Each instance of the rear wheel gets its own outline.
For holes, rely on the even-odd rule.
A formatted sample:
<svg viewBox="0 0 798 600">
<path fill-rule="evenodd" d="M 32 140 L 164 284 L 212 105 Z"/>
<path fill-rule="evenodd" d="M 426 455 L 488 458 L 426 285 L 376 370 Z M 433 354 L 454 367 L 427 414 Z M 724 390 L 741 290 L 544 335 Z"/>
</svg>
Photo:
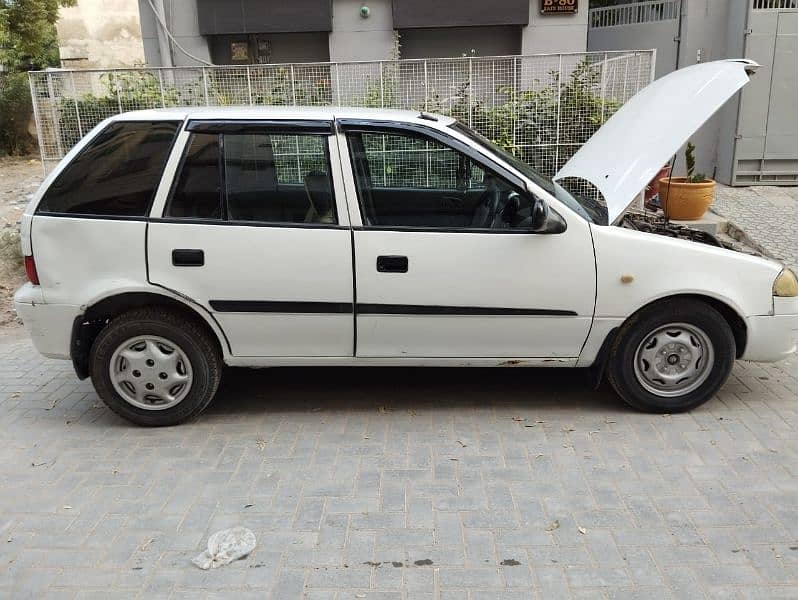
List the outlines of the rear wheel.
<svg viewBox="0 0 798 600">
<path fill-rule="evenodd" d="M 213 339 L 202 326 L 172 310 L 157 308 L 143 308 L 130 311 L 113 319 L 98 335 L 92 347 L 90 358 L 91 377 L 97 393 L 114 412 L 138 425 L 153 426 L 174 425 L 197 416 L 210 403 L 218 387 L 221 374 L 221 360 Z"/>
<path fill-rule="evenodd" d="M 608 373 L 609 381 L 620 396 L 629 404 L 644 411 L 672 413 L 690 410 L 704 403 L 714 395 L 730 375 L 736 355 L 735 339 L 730 327 L 722 315 L 709 305 L 693 299 L 675 299 L 659 302 L 637 313 L 624 324 L 611 346 Z"/>
</svg>

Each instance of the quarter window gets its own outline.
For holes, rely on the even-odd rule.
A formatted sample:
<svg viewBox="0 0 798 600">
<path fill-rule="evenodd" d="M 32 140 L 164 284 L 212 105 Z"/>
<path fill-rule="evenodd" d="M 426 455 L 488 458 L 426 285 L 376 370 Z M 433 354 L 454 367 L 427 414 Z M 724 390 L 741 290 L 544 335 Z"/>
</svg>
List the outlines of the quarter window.
<svg viewBox="0 0 798 600">
<path fill-rule="evenodd" d="M 192 136 L 189 142 L 171 200 L 169 214 L 174 217 L 209 219 L 220 219 L 222 215 L 221 206 L 221 188 L 219 135 L 199 133 Z"/>
<path fill-rule="evenodd" d="M 372 226 L 477 229 L 508 229 L 523 226 L 525 211 L 528 212 L 530 204 L 526 192 L 522 193 L 502 178 L 477 163 L 468 156 L 439 141 L 409 131 L 376 131 L 350 132 L 348 138 L 364 224 Z"/>
<path fill-rule="evenodd" d="M 193 133 L 191 137 L 167 212 L 170 217 L 277 223 L 310 223 L 337 224 L 326 136 L 312 134 L 229 133 L 223 134 Z"/>
<path fill-rule="evenodd" d="M 162 174 L 163 168 L 178 128 L 178 122 L 116 122 L 111 124 L 95 137 L 58 176 L 45 193 L 38 207 L 38 212 L 48 213 L 123 216 L 143 216 L 147 214 Z"/>
</svg>

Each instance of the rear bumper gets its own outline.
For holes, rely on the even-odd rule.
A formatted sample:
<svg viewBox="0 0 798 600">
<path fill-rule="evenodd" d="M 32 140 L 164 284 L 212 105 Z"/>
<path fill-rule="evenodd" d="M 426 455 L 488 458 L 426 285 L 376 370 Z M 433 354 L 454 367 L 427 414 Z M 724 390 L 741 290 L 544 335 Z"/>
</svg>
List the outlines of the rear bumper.
<svg viewBox="0 0 798 600">
<path fill-rule="evenodd" d="M 28 283 L 22 286 L 16 293 L 14 299 L 14 306 L 32 340 L 34 347 L 43 355 L 49 358 L 70 359 L 70 347 L 73 322 L 80 312 L 78 306 L 58 304 L 44 304 L 40 287 Z"/>
<path fill-rule="evenodd" d="M 748 317 L 746 321 L 748 330 L 748 340 L 745 352 L 742 358 L 746 360 L 762 362 L 775 362 L 788 358 L 798 350 L 798 298 L 774 298 L 774 315 Z"/>
</svg>

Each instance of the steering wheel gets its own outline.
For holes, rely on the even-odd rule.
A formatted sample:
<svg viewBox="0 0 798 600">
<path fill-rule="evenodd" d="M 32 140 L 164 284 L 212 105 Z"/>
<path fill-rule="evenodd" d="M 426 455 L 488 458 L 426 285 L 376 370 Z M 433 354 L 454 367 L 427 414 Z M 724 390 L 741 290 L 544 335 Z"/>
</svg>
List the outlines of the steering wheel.
<svg viewBox="0 0 798 600">
<path fill-rule="evenodd" d="M 487 186 L 479 198 L 477 204 L 472 220 L 471 227 L 476 228 L 492 228 L 498 212 L 500 196 L 500 191 L 495 181 L 491 178 L 488 182 Z"/>
</svg>

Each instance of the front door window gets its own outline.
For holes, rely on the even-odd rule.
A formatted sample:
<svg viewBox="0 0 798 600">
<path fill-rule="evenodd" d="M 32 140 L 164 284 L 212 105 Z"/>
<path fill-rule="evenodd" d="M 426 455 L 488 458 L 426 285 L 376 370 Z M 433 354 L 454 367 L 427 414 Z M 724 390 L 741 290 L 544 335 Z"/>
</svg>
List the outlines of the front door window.
<svg viewBox="0 0 798 600">
<path fill-rule="evenodd" d="M 529 194 L 518 189 L 501 177 L 464 154 L 436 140 L 404 131 L 375 130 L 364 132 L 349 132 L 349 142 L 364 225 L 382 227 L 412 227 L 438 229 L 507 229 L 524 227 L 524 219 L 529 216 L 531 205 Z"/>
</svg>

